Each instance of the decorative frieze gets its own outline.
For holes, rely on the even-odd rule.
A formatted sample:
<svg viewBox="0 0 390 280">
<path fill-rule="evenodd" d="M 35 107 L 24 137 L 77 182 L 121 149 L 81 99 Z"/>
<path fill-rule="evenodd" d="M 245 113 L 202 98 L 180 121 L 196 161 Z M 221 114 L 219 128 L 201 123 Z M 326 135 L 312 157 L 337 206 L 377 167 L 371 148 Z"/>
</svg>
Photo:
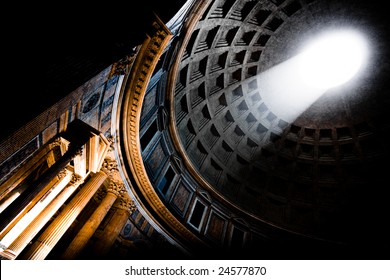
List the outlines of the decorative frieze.
<svg viewBox="0 0 390 280">
<path fill-rule="evenodd" d="M 147 88 L 149 82 L 155 67 L 159 59 L 172 36 L 168 28 L 157 18 L 153 25 L 155 32 L 152 36 L 147 38 L 139 51 L 137 58 L 132 69 L 135 69 L 129 75 L 125 90 L 124 97 L 122 101 L 123 106 L 122 117 L 122 122 L 123 126 L 121 130 L 123 133 L 122 137 L 125 149 L 125 161 L 128 160 L 131 169 L 141 193 L 158 214 L 160 218 L 170 225 L 170 227 L 179 233 L 185 240 L 189 240 L 199 244 L 204 244 L 191 232 L 168 210 L 159 197 L 150 181 L 143 162 L 139 138 L 140 115 L 141 115 L 143 101 Z"/>
<path fill-rule="evenodd" d="M 129 55 L 124 58 L 113 64 L 110 75 L 110 77 L 124 75 L 128 73 L 131 66 L 134 62 L 135 58 L 135 56 L 136 55 L 132 54 L 130 55 Z"/>
</svg>

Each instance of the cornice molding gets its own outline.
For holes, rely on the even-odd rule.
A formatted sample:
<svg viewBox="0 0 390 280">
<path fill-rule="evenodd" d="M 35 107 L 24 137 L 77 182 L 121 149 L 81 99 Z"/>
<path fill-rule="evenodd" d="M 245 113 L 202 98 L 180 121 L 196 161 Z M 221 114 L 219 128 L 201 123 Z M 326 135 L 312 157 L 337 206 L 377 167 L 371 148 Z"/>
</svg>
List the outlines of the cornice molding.
<svg viewBox="0 0 390 280">
<path fill-rule="evenodd" d="M 183 241 L 204 246 L 204 242 L 183 225 L 167 208 L 159 197 L 150 181 L 145 168 L 142 157 L 139 135 L 140 127 L 140 119 L 143 101 L 150 79 L 161 55 L 172 37 L 171 32 L 157 16 L 152 25 L 156 32 L 152 35 L 147 37 L 140 48 L 136 59 L 126 80 L 123 97 L 120 124 L 121 141 L 123 141 L 123 151 L 124 161 L 127 161 L 136 184 L 137 190 L 132 190 L 138 197 L 137 201 L 147 209 L 153 211 L 152 216 L 158 224 L 162 221 L 172 229 Z"/>
</svg>

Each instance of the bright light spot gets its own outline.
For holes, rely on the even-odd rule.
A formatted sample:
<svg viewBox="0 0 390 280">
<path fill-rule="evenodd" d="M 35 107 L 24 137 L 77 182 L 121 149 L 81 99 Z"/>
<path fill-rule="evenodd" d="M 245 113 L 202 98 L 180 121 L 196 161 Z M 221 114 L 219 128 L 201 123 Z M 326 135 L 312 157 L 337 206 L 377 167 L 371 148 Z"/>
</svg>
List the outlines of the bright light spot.
<svg viewBox="0 0 390 280">
<path fill-rule="evenodd" d="M 285 121 L 292 122 L 308 108 L 329 89 L 340 85 L 346 82 L 358 73 L 367 59 L 368 53 L 368 45 L 361 34 L 351 30 L 326 32 L 320 36 L 301 53 L 282 63 L 271 68 L 257 76 L 259 88 L 261 94 L 262 100 L 269 110 Z"/>
<path fill-rule="evenodd" d="M 348 30 L 342 31 L 335 31 L 324 34 L 319 38 L 313 42 L 299 55 L 300 59 L 299 71 L 303 81 L 315 87 L 326 89 L 340 85 L 351 79 L 358 71 L 366 60 L 367 54 L 367 44 L 362 35 L 355 31 Z"/>
</svg>

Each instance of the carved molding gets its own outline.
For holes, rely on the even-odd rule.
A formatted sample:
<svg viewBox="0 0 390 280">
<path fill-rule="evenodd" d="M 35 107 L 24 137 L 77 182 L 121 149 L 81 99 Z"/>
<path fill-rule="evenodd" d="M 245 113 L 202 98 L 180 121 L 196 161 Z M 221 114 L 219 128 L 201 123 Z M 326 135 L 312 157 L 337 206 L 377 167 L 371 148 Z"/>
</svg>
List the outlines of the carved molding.
<svg viewBox="0 0 390 280">
<path fill-rule="evenodd" d="M 115 138 L 114 136 L 110 134 L 108 137 L 105 138 L 107 139 L 109 146 L 109 151 L 113 151 L 114 150 Z"/>
<path fill-rule="evenodd" d="M 66 168 L 64 168 L 64 169 L 59 172 L 58 171 L 57 177 L 60 181 L 61 180 L 66 176 L 68 172 Z"/>
<path fill-rule="evenodd" d="M 135 52 L 131 54 L 122 59 L 112 65 L 111 72 L 110 71 L 109 77 L 120 75 L 125 75 L 129 72 L 131 67 L 135 60 Z"/>
<path fill-rule="evenodd" d="M 122 123 L 123 139 L 126 158 L 128 162 L 137 185 L 148 206 L 152 207 L 153 211 L 174 231 L 185 240 L 195 244 L 206 244 L 188 229 L 171 213 L 160 199 L 154 189 L 149 179 L 142 159 L 139 136 L 140 118 L 143 101 L 150 78 L 159 59 L 172 36 L 168 28 L 157 18 L 153 25 L 157 29 L 153 37 L 147 37 L 138 54 L 137 59 L 130 73 L 125 86 L 122 115 Z"/>
</svg>

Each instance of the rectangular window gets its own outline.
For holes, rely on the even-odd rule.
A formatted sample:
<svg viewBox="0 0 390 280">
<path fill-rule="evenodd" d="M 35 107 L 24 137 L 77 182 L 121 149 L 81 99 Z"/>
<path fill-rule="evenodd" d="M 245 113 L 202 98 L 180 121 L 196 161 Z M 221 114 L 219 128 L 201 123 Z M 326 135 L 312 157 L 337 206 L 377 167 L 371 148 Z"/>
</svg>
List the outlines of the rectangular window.
<svg viewBox="0 0 390 280">
<path fill-rule="evenodd" d="M 197 200 L 194 205 L 190 220 L 189 219 L 189 223 L 199 230 L 200 228 L 203 217 L 205 210 L 206 207 L 201 202 Z"/>
<path fill-rule="evenodd" d="M 140 140 L 141 148 L 143 150 L 145 149 L 152 139 L 153 137 L 156 133 L 158 129 L 157 126 L 157 122 L 155 119 L 151 125 L 150 125 L 146 131 L 142 136 Z"/>
<path fill-rule="evenodd" d="M 172 167 L 168 167 L 168 168 L 165 174 L 161 180 L 158 186 L 158 188 L 161 192 L 165 196 L 176 174 Z"/>
</svg>

